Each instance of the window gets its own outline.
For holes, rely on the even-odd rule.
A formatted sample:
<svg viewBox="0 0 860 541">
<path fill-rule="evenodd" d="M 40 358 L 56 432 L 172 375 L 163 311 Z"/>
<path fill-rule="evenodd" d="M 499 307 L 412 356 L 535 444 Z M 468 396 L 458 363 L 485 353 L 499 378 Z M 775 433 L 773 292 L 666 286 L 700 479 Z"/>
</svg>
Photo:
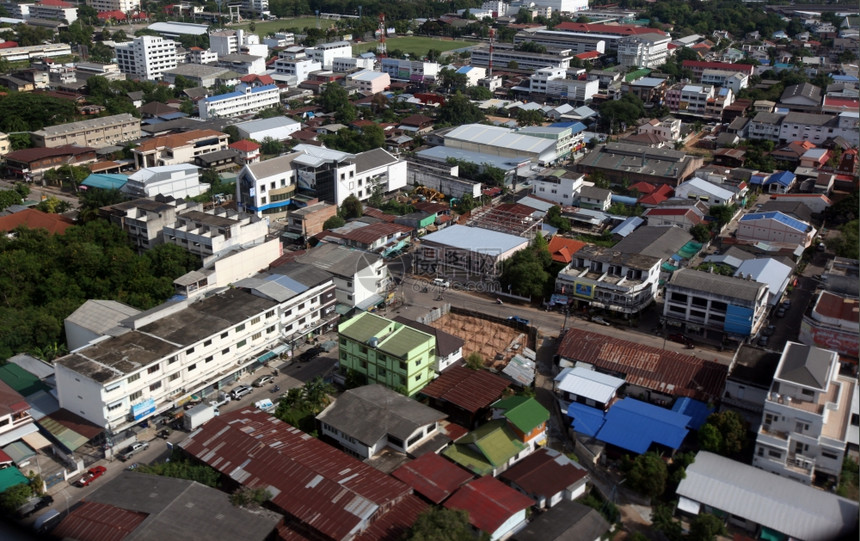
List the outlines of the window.
<svg viewBox="0 0 860 541">
<path fill-rule="evenodd" d="M 195 349 L 194 347 L 193 347 L 186 350 L 186 355 L 190 355 L 194 353 Z"/>
<path fill-rule="evenodd" d="M 161 381 L 159 381 L 155 383 L 151 384 L 149 388 L 150 392 L 158 390 L 162 385 Z"/>
<path fill-rule="evenodd" d="M 340 344 L 342 345 L 346 345 L 347 341 L 345 338 L 340 338 Z"/>
<path fill-rule="evenodd" d="M 108 405 L 107 409 L 110 411 L 113 411 L 123 406 L 123 402 L 117 402 L 117 403 L 109 405 Z"/>
<path fill-rule="evenodd" d="M 260 337 L 261 339 L 262 334 L 263 333 L 259 332 L 252 335 L 252 340 L 258 340 Z"/>
<path fill-rule="evenodd" d="M 251 320 L 251 325 L 259 323 L 261 321 L 261 317 L 259 315 Z"/>
<path fill-rule="evenodd" d="M 247 344 L 247 340 L 242 340 L 236 344 L 237 349 L 243 347 Z"/>
<path fill-rule="evenodd" d="M 781 453 L 777 451 L 773 450 L 768 450 L 768 456 L 774 458 L 781 458 Z"/>
<path fill-rule="evenodd" d="M 212 344 L 212 340 L 210 338 L 203 343 L 204 348 L 205 347 L 207 347 L 211 345 Z"/>
<path fill-rule="evenodd" d="M 273 317 L 275 313 L 275 311 L 273 310 L 269 310 L 271 311 L 266 312 L 265 317 L 268 318 Z"/>
<path fill-rule="evenodd" d="M 341 351 L 340 354 L 340 359 L 342 360 L 346 360 L 347 358 L 347 353 L 343 351 Z"/>
<path fill-rule="evenodd" d="M 814 391 L 807 389 L 801 389 L 801 394 L 807 397 L 814 397 Z"/>
<path fill-rule="evenodd" d="M 243 323 L 235 328 L 236 332 L 240 332 L 244 330 L 245 328 L 245 324 Z"/>
<path fill-rule="evenodd" d="M 180 374 L 178 373 L 173 373 L 175 374 L 171 374 L 168 378 L 168 381 L 173 381 L 177 380 L 180 376 Z"/>
<path fill-rule="evenodd" d="M 205 361 L 206 363 L 210 362 L 215 358 L 213 357 L 215 356 L 211 355 L 207 357 L 206 356 Z"/>
<path fill-rule="evenodd" d="M 160 369 L 160 365 L 155 365 L 148 368 L 147 372 L 148 374 L 152 374 L 158 372 Z"/>
<path fill-rule="evenodd" d="M 187 369 L 189 372 L 195 370 L 197 367 L 197 363 L 190 365 Z"/>
<path fill-rule="evenodd" d="M 138 380 L 139 378 L 140 380 L 140 373 L 139 373 L 129 376 L 128 381 L 130 383 Z"/>
<path fill-rule="evenodd" d="M 363 346 L 360 346 L 359 349 L 362 354 L 367 354 L 368 350 L 367 347 Z"/>
<path fill-rule="evenodd" d="M 219 337 L 223 339 L 228 337 L 228 331 L 224 331 Z"/>
<path fill-rule="evenodd" d="M 271 326 L 266 329 L 266 333 L 268 334 L 274 332 L 276 327 L 274 325 L 272 326 Z"/>
<path fill-rule="evenodd" d="M 178 357 L 177 356 L 173 356 L 169 358 L 168 363 L 169 364 L 171 364 L 177 361 L 178 359 Z"/>
<path fill-rule="evenodd" d="M 838 456 L 834 453 L 827 451 L 822 451 L 821 453 L 822 457 L 824 457 L 833 460 L 837 460 Z"/>
<path fill-rule="evenodd" d="M 142 391 L 138 391 L 134 393 L 132 393 L 129 397 L 129 399 L 132 403 L 142 397 Z"/>
</svg>

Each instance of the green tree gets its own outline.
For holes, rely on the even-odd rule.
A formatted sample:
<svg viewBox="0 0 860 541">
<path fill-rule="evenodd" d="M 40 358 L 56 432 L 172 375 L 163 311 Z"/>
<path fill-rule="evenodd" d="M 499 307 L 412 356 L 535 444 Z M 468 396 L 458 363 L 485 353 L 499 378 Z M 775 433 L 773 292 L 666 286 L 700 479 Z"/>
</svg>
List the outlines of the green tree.
<svg viewBox="0 0 860 541">
<path fill-rule="evenodd" d="M 432 507 L 419 515 L 409 531 L 404 537 L 405 541 L 471 541 L 475 539 L 469 520 L 469 516 L 466 511 L 458 509 L 449 509 L 441 507 Z M 485 533 L 482 537 L 487 537 Z"/>
<path fill-rule="evenodd" d="M 656 531 L 660 532 L 670 541 L 682 541 L 684 537 L 682 525 L 674 516 L 674 510 L 676 506 L 676 502 L 669 502 L 667 503 L 660 503 L 652 507 L 651 520 L 652 526 Z"/>
<path fill-rule="evenodd" d="M 690 227 L 690 233 L 697 242 L 704 243 L 708 242 L 710 240 L 711 234 L 710 230 L 708 226 L 704 224 L 697 224 Z"/>
<path fill-rule="evenodd" d="M 472 352 L 465 358 L 466 367 L 473 370 L 481 370 L 484 366 L 484 359 L 482 355 L 478 352 Z"/>
<path fill-rule="evenodd" d="M 484 100 L 492 99 L 493 95 L 491 91 L 487 88 L 482 86 L 473 86 L 467 88 L 467 93 L 470 99 L 483 101 Z"/>
<path fill-rule="evenodd" d="M 482 122 L 485 118 L 484 113 L 464 95 L 458 92 L 446 100 L 445 104 L 440 107 L 437 121 L 441 124 L 457 125 Z"/>
<path fill-rule="evenodd" d="M 231 125 L 224 128 L 223 132 L 229 135 L 229 141 L 231 144 L 239 141 L 243 139 L 240 134 L 237 127 L 235 125 Z"/>
<path fill-rule="evenodd" d="M 571 230 L 570 220 L 562 215 L 561 206 L 555 205 L 547 210 L 544 221 L 550 225 L 557 228 L 563 233 L 568 232 Z"/>
<path fill-rule="evenodd" d="M 71 204 L 52 195 L 46 199 L 37 204 L 34 208 L 39 211 L 51 214 L 61 214 L 71 210 Z"/>
<path fill-rule="evenodd" d="M 23 202 L 23 198 L 19 192 L 15 190 L 2 190 L 0 193 L 0 210 L 6 209 L 8 207 L 12 205 L 19 205 Z"/>
<path fill-rule="evenodd" d="M 318 98 L 318 102 L 325 112 L 330 113 L 334 113 L 337 121 L 346 124 L 348 124 L 356 119 L 357 113 L 354 106 L 349 100 L 349 96 L 345 88 L 336 82 L 325 84 L 325 88 Z"/>
<path fill-rule="evenodd" d="M 551 289 L 553 276 L 549 273 L 552 263 L 552 258 L 547 248 L 547 244 L 543 236 L 538 233 L 532 245 L 524 250 L 518 252 L 504 263 L 500 280 L 502 287 L 510 290 L 518 295 L 540 299 Z"/>
<path fill-rule="evenodd" d="M 382 129 L 379 125 L 374 124 L 364 127 L 361 132 L 361 135 L 364 142 L 365 150 L 369 150 L 384 147 L 385 143 L 385 135 Z"/>
<path fill-rule="evenodd" d="M 839 226 L 839 236 L 828 238 L 826 243 L 829 249 L 833 251 L 838 256 L 853 259 L 860 257 L 860 238 L 858 238 L 858 229 L 860 222 L 856 219 Z"/>
<path fill-rule="evenodd" d="M 740 414 L 732 410 L 711 414 L 706 422 L 699 430 L 700 445 L 706 450 L 730 457 L 738 455 L 747 446 L 748 432 L 747 423 Z"/>
<path fill-rule="evenodd" d="M 0 512 L 7 514 L 11 514 L 26 503 L 34 494 L 31 485 L 27 483 L 24 483 L 12 486 L 0 493 Z"/>
<path fill-rule="evenodd" d="M 606 101 L 599 107 L 600 117 L 599 124 L 601 128 L 612 133 L 626 129 L 635 125 L 639 119 L 646 115 L 643 102 L 635 94 L 629 93 L 625 93 L 620 100 L 610 100 Z"/>
<path fill-rule="evenodd" d="M 263 154 L 272 156 L 272 155 L 276 156 L 283 152 L 283 144 L 279 141 L 270 137 L 265 137 L 261 144 L 261 151 Z"/>
<path fill-rule="evenodd" d="M 636 491 L 649 498 L 657 498 L 665 492 L 668 475 L 668 469 L 662 457 L 653 452 L 648 452 L 637 456 L 632 462 L 627 457 L 622 466 L 626 471 L 627 483 Z"/>
<path fill-rule="evenodd" d="M 464 91 L 468 85 L 468 77 L 463 73 L 457 73 L 454 69 L 444 68 L 439 73 L 439 77 L 440 85 L 449 92 L 460 92 Z"/>
<path fill-rule="evenodd" d="M 718 229 L 721 229 L 730 222 L 737 210 L 736 205 L 712 205 L 709 210 L 709 215 L 716 219 Z"/>
<path fill-rule="evenodd" d="M 342 202 L 339 214 L 342 217 L 347 220 L 361 217 L 363 214 L 363 203 L 354 195 L 350 195 Z"/>
<path fill-rule="evenodd" d="M 518 125 L 521 126 L 540 125 L 544 120 L 544 116 L 540 110 L 529 110 L 519 109 L 517 113 L 516 120 Z"/>
<path fill-rule="evenodd" d="M 690 531 L 687 537 L 688 541 L 715 541 L 718 536 L 722 536 L 727 534 L 726 526 L 723 520 L 712 514 L 708 513 L 700 513 L 690 521 Z"/>
<path fill-rule="evenodd" d="M 513 70 L 518 70 L 519 68 L 518 62 L 514 60 L 510 60 L 507 65 L 507 68 Z"/>
<path fill-rule="evenodd" d="M 329 218 L 324 222 L 323 227 L 324 230 L 329 230 L 338 228 L 343 226 L 346 222 L 341 216 L 336 215 Z"/>
</svg>

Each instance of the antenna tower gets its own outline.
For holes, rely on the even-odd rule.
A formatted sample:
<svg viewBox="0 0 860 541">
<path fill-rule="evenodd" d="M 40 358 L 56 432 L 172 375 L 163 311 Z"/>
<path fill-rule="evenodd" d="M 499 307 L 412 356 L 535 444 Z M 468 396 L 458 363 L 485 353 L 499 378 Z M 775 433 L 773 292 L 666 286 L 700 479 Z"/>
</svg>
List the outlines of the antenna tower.
<svg viewBox="0 0 860 541">
<path fill-rule="evenodd" d="M 492 78 L 493 66 L 493 52 L 495 33 L 495 28 L 489 28 L 489 53 L 488 74 L 488 78 Z"/>
<path fill-rule="evenodd" d="M 380 35 L 379 38 L 379 42 L 377 48 L 377 52 L 378 56 L 383 57 L 387 56 L 386 38 L 385 13 L 379 13 L 379 25 L 378 30 Z"/>
</svg>

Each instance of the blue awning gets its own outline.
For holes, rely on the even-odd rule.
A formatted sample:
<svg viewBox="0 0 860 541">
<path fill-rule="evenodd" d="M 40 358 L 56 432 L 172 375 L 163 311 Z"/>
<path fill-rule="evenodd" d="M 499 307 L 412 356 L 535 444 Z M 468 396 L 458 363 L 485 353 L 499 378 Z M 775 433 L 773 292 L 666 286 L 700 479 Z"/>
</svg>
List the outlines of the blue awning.
<svg viewBox="0 0 860 541">
<path fill-rule="evenodd" d="M 265 362 L 275 357 L 277 354 L 271 351 L 270 351 L 265 354 L 261 356 L 256 360 L 259 362 Z"/>
</svg>

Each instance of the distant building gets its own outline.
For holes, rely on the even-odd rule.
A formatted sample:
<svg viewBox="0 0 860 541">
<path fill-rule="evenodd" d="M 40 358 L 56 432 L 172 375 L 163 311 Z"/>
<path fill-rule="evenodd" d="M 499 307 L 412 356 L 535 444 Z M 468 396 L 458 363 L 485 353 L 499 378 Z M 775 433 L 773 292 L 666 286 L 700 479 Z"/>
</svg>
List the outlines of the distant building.
<svg viewBox="0 0 860 541">
<path fill-rule="evenodd" d="M 494 279 L 500 271 L 500 264 L 516 252 L 528 247 L 528 240 L 522 237 L 475 227 L 454 225 L 422 237 L 422 247 L 416 254 L 416 272 L 424 274 L 442 276 L 468 276 L 481 279 Z"/>
<path fill-rule="evenodd" d="M 811 310 L 804 314 L 799 336 L 799 341 L 807 345 L 836 351 L 841 355 L 857 359 L 860 352 L 860 313 L 858 299 L 828 291 L 820 291 Z"/>
<path fill-rule="evenodd" d="M 142 80 L 161 80 L 163 72 L 177 67 L 177 53 L 176 42 L 156 36 L 146 35 L 145 36 L 135 37 L 131 42 L 117 45 L 115 49 L 118 64 L 121 71 L 126 74 Z"/>
<path fill-rule="evenodd" d="M 185 164 L 191 162 L 195 156 L 228 149 L 229 135 L 213 130 L 205 129 L 203 130 L 192 130 L 177 134 L 154 137 L 146 140 L 133 150 L 136 167 L 148 167 Z"/>
<path fill-rule="evenodd" d="M 140 120 L 128 113 L 121 114 L 46 127 L 41 130 L 31 132 L 31 139 L 35 147 L 57 147 L 67 145 L 87 146 L 97 148 L 105 147 L 135 140 L 141 138 Z"/>
<path fill-rule="evenodd" d="M 535 196 L 552 201 L 561 206 L 569 206 L 573 205 L 583 185 L 584 178 L 581 174 L 573 178 L 565 176 L 542 176 L 532 179 L 532 192 Z"/>
<path fill-rule="evenodd" d="M 334 58 L 352 57 L 352 47 L 350 43 L 346 41 L 339 41 L 322 44 L 311 48 L 304 49 L 307 57 L 316 62 L 320 63 L 323 69 L 331 69 Z"/>
<path fill-rule="evenodd" d="M 664 64 L 668 55 L 667 46 L 672 38 L 662 33 L 641 34 L 626 36 L 618 40 L 617 49 L 617 60 L 619 65 L 627 68 L 631 67 L 644 68 L 655 68 Z"/>
<path fill-rule="evenodd" d="M 234 92 L 207 97 L 199 102 L 200 117 L 205 120 L 220 117 L 233 117 L 253 113 L 276 106 L 280 104 L 280 89 L 275 85 L 252 86 L 244 84 L 236 85 Z"/>
<path fill-rule="evenodd" d="M 208 184 L 201 184 L 199 180 L 199 169 L 196 165 L 184 164 L 144 168 L 129 176 L 127 183 L 123 186 L 122 191 L 132 197 L 143 198 L 159 195 L 177 198 L 191 198 L 205 192 L 208 188 Z"/>
</svg>

